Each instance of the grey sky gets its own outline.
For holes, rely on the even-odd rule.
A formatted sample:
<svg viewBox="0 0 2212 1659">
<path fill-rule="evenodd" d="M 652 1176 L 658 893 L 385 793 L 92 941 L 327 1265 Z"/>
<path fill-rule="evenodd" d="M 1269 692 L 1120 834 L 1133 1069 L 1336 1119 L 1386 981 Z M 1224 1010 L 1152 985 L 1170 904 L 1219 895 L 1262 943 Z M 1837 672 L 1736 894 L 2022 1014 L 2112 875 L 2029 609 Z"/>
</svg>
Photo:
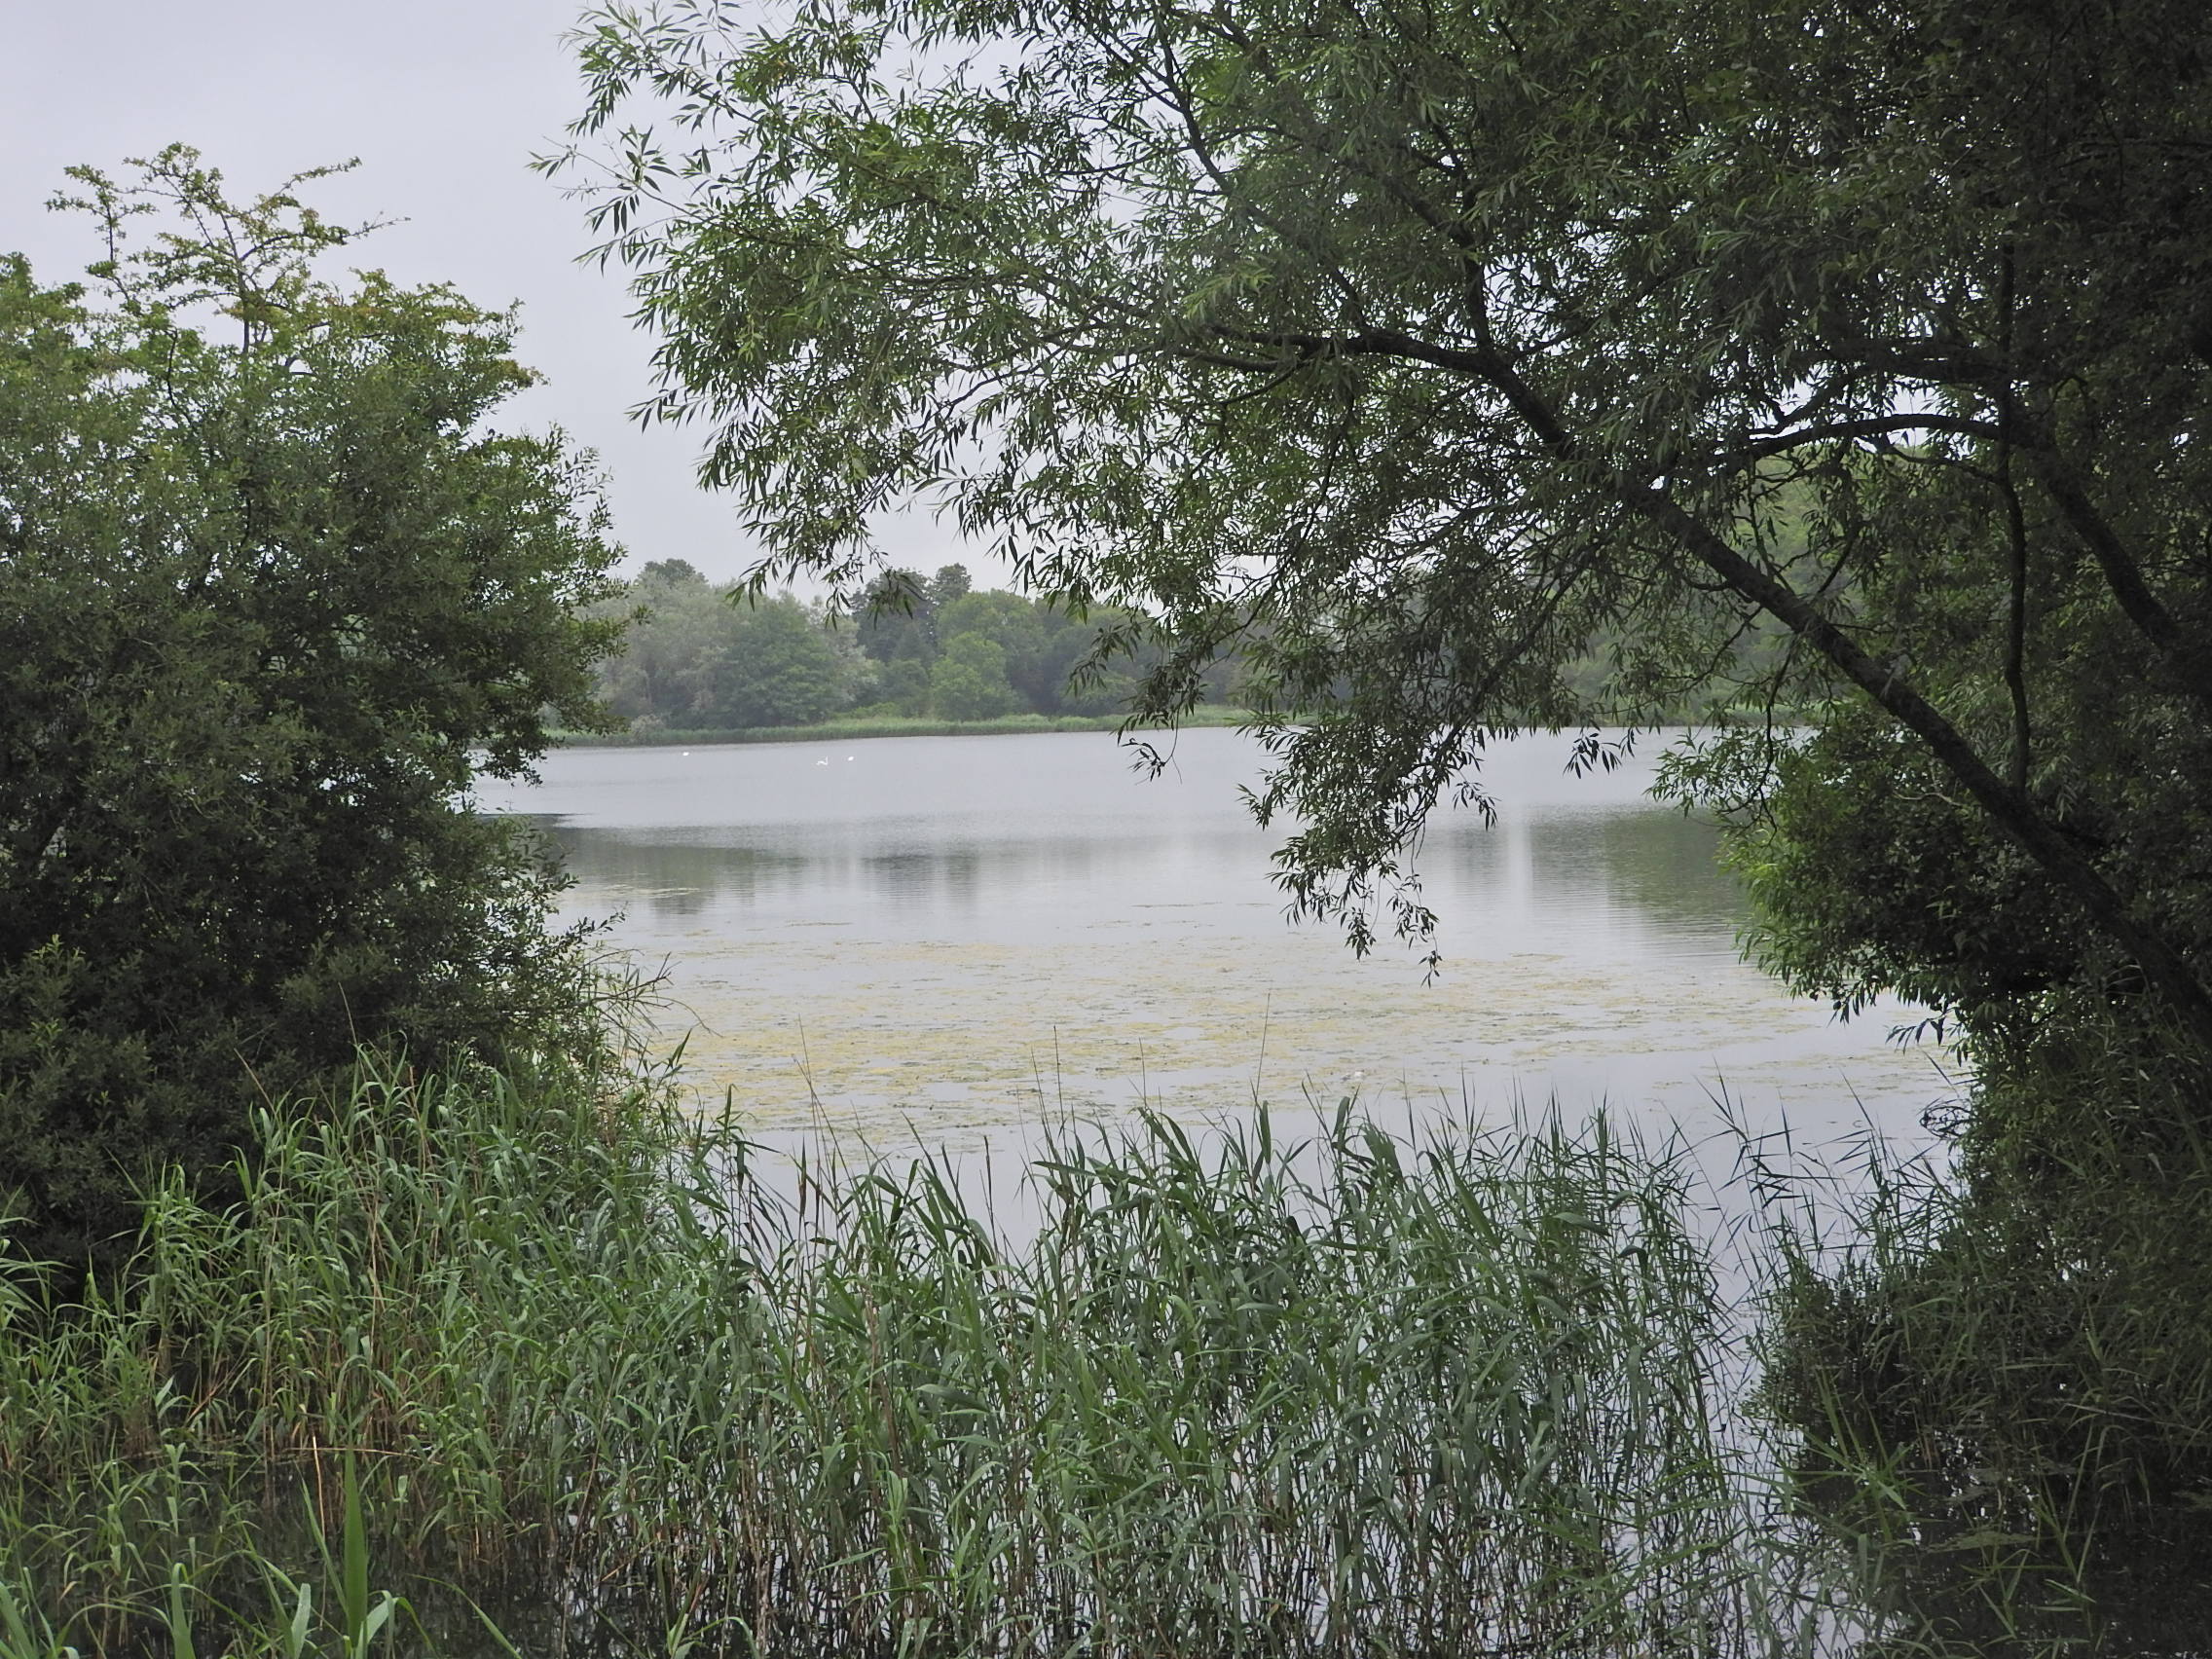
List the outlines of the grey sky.
<svg viewBox="0 0 2212 1659">
<path fill-rule="evenodd" d="M 637 563 L 681 556 L 717 577 L 736 576 L 756 555 L 728 501 L 698 491 L 690 475 L 699 435 L 680 429 L 640 430 L 623 413 L 647 391 L 649 341 L 630 326 L 620 279 L 572 262 L 588 240 L 579 205 L 526 166 L 531 154 L 554 147 L 581 101 L 581 84 L 560 40 L 583 0 L 394 0 L 338 5 L 313 0 L 114 0 L 107 4 L 0 0 L 0 250 L 26 252 L 43 281 L 72 279 L 95 254 L 87 220 L 44 209 L 72 163 L 110 167 L 177 140 L 194 145 L 242 193 L 266 189 L 297 169 L 359 156 L 357 171 L 317 187 L 313 200 L 338 219 L 404 218 L 348 252 L 407 281 L 450 280 L 480 304 L 523 303 L 520 354 L 549 380 L 513 405 L 515 424 L 559 425 L 598 451 L 609 474 L 617 533 Z M 900 526 L 891 549 L 900 562 L 929 569 L 965 555 L 951 533 L 921 519 Z"/>
</svg>

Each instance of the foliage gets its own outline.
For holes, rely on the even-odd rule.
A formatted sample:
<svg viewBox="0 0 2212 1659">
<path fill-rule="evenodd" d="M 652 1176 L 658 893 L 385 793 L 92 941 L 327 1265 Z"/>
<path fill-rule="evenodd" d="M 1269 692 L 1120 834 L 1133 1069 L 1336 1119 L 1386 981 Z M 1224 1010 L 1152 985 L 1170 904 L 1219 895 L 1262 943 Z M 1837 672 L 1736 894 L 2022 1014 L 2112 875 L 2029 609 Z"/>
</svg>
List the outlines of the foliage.
<svg viewBox="0 0 2212 1659">
<path fill-rule="evenodd" d="M 1777 1312 L 1776 1388 L 1811 1446 L 1848 1528 L 1895 1537 L 1887 1567 L 1932 1621 L 1925 1640 L 1938 1652 L 2102 1641 L 2115 1651 L 2184 1649 L 2212 1617 L 2204 1510 L 2212 1477 L 2203 1379 L 2212 1372 L 2205 1054 L 2175 1035 L 2139 964 L 1960 792 L 1929 755 L 1863 704 L 1838 703 L 1815 729 L 1779 744 L 1757 733 L 1708 746 L 1679 781 L 1707 800 L 1737 798 L 1729 853 L 1758 903 L 1760 957 L 1794 986 L 1857 1011 L 1886 991 L 1912 997 L 1950 1034 L 1972 1070 L 1969 1108 L 1934 1123 L 1957 1137 L 1950 1179 L 1893 1183 L 1858 1217 L 1863 1245 L 1850 1261 L 1806 1260 Z M 1899 639 L 1922 677 L 2025 781 L 2050 822 L 2198 960 L 2212 940 L 2203 860 L 2212 827 L 2212 748 L 2135 628 L 2106 600 L 2107 580 L 2022 490 L 2018 519 L 1978 500 L 1960 471 L 1918 453 L 1861 467 L 1855 482 L 1867 521 L 1891 527 L 1899 550 L 1859 568 L 1849 603 Z M 2023 608 L 1991 607 L 2017 550 Z M 2049 1610 L 2015 1630 L 2022 1608 L 2039 1601 Z"/>
<path fill-rule="evenodd" d="M 645 725 L 703 728 L 791 725 L 817 722 L 850 706 L 853 675 L 850 656 L 821 625 L 820 618 L 790 595 L 763 599 L 714 587 L 687 563 L 678 560 L 649 564 L 630 589 L 627 601 L 608 601 L 599 612 L 626 623 L 621 644 L 599 670 L 602 692 L 611 713 Z"/>
<path fill-rule="evenodd" d="M 971 632 L 955 637 L 945 646 L 930 675 L 931 704 L 940 713 L 956 719 L 987 719 L 1015 711 L 1020 701 L 1007 678 L 1006 654 L 1001 646 L 983 634 Z"/>
<path fill-rule="evenodd" d="M 547 710 L 571 726 L 598 725 L 591 668 L 613 630 L 578 616 L 612 559 L 589 468 L 558 439 L 504 435 L 485 423 L 531 377 L 509 357 L 511 322 L 439 287 L 406 290 L 370 272 L 344 289 L 314 276 L 314 259 L 349 242 L 286 188 L 242 204 L 180 147 L 140 166 L 135 183 L 76 170 L 111 254 L 92 270 L 97 305 L 77 288 L 40 288 L 20 257 L 0 264 L 0 1192 L 27 1208 L 28 1248 L 76 1258 L 134 1227 L 131 1194 L 166 1160 L 218 1178 L 246 1137 L 247 1103 L 350 1060 L 356 1040 L 379 1036 L 430 1051 L 590 1037 L 579 942 L 542 932 L 558 879 L 525 841 L 462 804 L 477 767 L 511 777 L 545 747 Z"/>
<path fill-rule="evenodd" d="M 1571 762 L 1605 764 L 1604 722 L 1639 723 L 1680 702 L 1751 704 L 1770 717 L 1677 757 L 1670 787 L 1730 820 L 1771 967 L 1850 1010 L 1901 991 L 1969 1043 L 1977 1077 L 1957 1187 L 1919 1195 L 1913 1245 L 1831 1280 L 1817 1263 L 1792 1286 L 1777 1373 L 1818 1379 L 1795 1420 L 1877 1421 L 1845 1484 L 1913 1541 L 2005 1510 L 1966 1555 L 2037 1567 L 2005 1593 L 2082 1604 L 2107 1518 L 2186 1537 L 2201 1458 L 2205 1212 L 2184 1179 L 2212 1122 L 2212 10 L 2181 0 L 1938 0 L 1908 6 L 1509 0 L 1483 7 L 829 0 L 756 24 L 705 0 L 598 11 L 581 36 L 597 226 L 661 343 L 659 414 L 707 424 L 706 480 L 738 491 L 780 568 L 861 580 L 880 509 L 921 498 L 985 538 L 1048 597 L 1119 608 L 1172 642 L 1140 687 L 1149 713 L 1186 706 L 1198 665 L 1234 645 L 1276 757 L 1258 808 L 1296 821 L 1279 862 L 1296 903 L 1347 917 L 1353 941 L 1429 928 L 1413 860 L 1438 797 L 1485 798 L 1478 767 L 1488 735 L 1525 723 L 1582 729 Z M 2012 1495 L 1892 1478 L 1911 1461 L 2007 1468 Z M 649 99 L 664 129 L 608 125 Z"/>
<path fill-rule="evenodd" d="M 598 665 L 600 692 L 610 712 L 625 721 L 664 723 L 670 716 L 689 716 L 702 696 L 705 664 L 717 651 L 732 622 L 722 599 L 694 568 L 681 559 L 649 563 L 625 594 L 602 603 L 600 613 L 624 625 L 621 645 Z"/>
<path fill-rule="evenodd" d="M 1015 593 L 972 591 L 967 570 L 950 565 L 926 581 L 915 571 L 890 571 L 851 612 L 806 608 L 788 594 L 771 600 L 745 586 L 714 587 L 689 564 L 676 559 L 647 565 L 623 600 L 609 601 L 597 613 L 625 623 L 624 646 L 600 669 L 608 706 L 642 732 L 756 730 L 818 724 L 841 713 L 973 723 L 1014 715 L 1100 715 L 1124 711 L 1136 687 L 1132 678 L 1096 660 L 1102 642 L 1124 621 L 1110 614 L 1084 621 Z M 1208 682 L 1211 697 L 1227 695 L 1230 675 L 1224 664 Z"/>
<path fill-rule="evenodd" d="M 2003 1115 L 2006 1145 L 1985 1128 L 1962 1183 L 1932 1163 L 1871 1147 L 1825 1227 L 1805 1198 L 1816 1190 L 1803 1171 L 1771 1171 L 1784 1191 L 1782 1272 L 1770 1291 L 1765 1405 L 1799 1437 L 1795 1461 L 1825 1524 L 1857 1553 L 1864 1595 L 1896 1611 L 1891 1640 L 1868 1656 L 2196 1652 L 2212 1620 L 2212 1161 L 2203 1142 L 2176 1136 L 2154 1148 L 2136 1125 L 2114 1124 L 2105 1106 L 2118 1079 L 2086 1070 L 2032 1117 L 2016 1094 Z"/>
<path fill-rule="evenodd" d="M 1863 700 L 1834 702 L 1813 731 L 1734 734 L 1673 765 L 1677 793 L 1728 811 L 1734 862 L 1751 880 L 1764 960 L 1794 985 L 1856 1011 L 1883 993 L 1902 993 L 1944 1017 L 1986 1072 L 2057 1063 L 2076 1042 L 2106 1043 L 2124 1024 L 2147 1054 L 2169 1053 L 2172 1012 L 2142 996 L 2148 971 L 2112 933 L 2084 927 L 2076 898 L 1964 792 L 1926 749 Z M 1965 459 L 1928 448 L 1860 464 L 1851 479 L 1863 537 L 1889 542 L 1888 552 L 1854 565 L 1844 607 L 1881 628 L 1920 678 L 2023 786 L 2048 823 L 2194 960 L 2212 941 L 2212 893 L 2202 862 L 2212 828 L 2212 746 L 2135 628 L 2110 600 L 2104 573 L 2023 491 L 2016 521 Z M 1991 603 L 2019 576 L 2018 607 Z M 2174 570 L 2168 591 L 2186 593 L 2191 572 Z"/>
<path fill-rule="evenodd" d="M 316 1558 L 289 1522 L 312 1505 L 328 1536 L 345 1530 L 339 1447 L 358 1464 L 366 1557 L 431 1631 L 474 1620 L 458 1588 L 529 1651 L 632 1653 L 663 1632 L 738 1654 L 1372 1655 L 1482 1651 L 1762 1655 L 1809 1626 L 1819 1577 L 1769 1514 L 1755 1448 L 1732 1447 L 1722 1414 L 1733 1351 L 1683 1186 L 1690 1167 L 1590 1126 L 1394 1143 L 1343 1113 L 1307 1147 L 1276 1140 L 1266 1116 L 1206 1145 L 1164 1120 L 1058 1142 L 1030 1173 L 1031 1236 L 1008 1238 L 959 1197 L 945 1168 L 809 1165 L 797 1193 L 727 1125 L 677 1111 L 652 1088 L 608 1097 L 560 1075 L 418 1077 L 373 1061 L 333 1100 L 262 1114 L 263 1154 L 241 1174 L 245 1226 L 210 1212 L 172 1181 L 148 1211 L 142 1273 L 57 1318 L 0 1299 L 0 1590 L 70 1638 L 115 1652 L 160 1629 L 176 1568 L 212 1642 L 221 1607 L 257 1608 L 263 1563 L 298 1578 Z"/>
<path fill-rule="evenodd" d="M 931 500 L 1062 602 L 1119 606 L 1174 642 L 1144 680 L 1148 713 L 1187 706 L 1203 664 L 1240 647 L 1279 762 L 1258 806 L 1301 821 L 1280 856 L 1295 900 L 1345 914 L 1363 944 L 1383 909 L 1416 935 L 1428 925 L 1407 860 L 1425 813 L 1502 728 L 1631 720 L 1750 667 L 1755 704 L 1837 698 L 1958 807 L 1969 838 L 2007 844 L 2029 913 L 2095 938 L 2074 977 L 2112 985 L 2121 964 L 2199 1048 L 2212 1047 L 2195 893 L 2208 875 L 2195 739 L 2212 708 L 2204 597 L 2212 499 L 2199 425 L 2212 349 L 2212 199 L 2195 184 L 2212 110 L 2212 16 L 2183 0 L 1819 8 L 1787 19 L 1740 0 L 1373 12 L 1334 5 L 997 5 L 988 0 L 831 0 L 757 25 L 705 0 L 599 11 L 578 40 L 592 92 L 581 137 L 652 97 L 679 133 L 626 128 L 598 147 L 594 219 L 661 342 L 658 415 L 710 423 L 704 479 L 738 490 L 778 569 L 864 577 L 873 514 L 902 498 Z M 1940 977 L 1901 933 L 1853 968 L 1866 985 Z M 2101 719 L 2125 733 L 2109 778 L 2092 764 Z M 1613 660 L 1596 684 L 1577 663 L 1597 641 Z"/>
<path fill-rule="evenodd" d="M 694 746 L 768 743 L 830 743 L 877 738 L 977 735 L 1017 735 L 1061 732 L 1128 733 L 1126 716 L 1049 716 L 1019 713 L 985 721 L 967 721 L 869 713 L 805 726 L 694 729 L 654 727 L 614 734 L 594 734 L 579 741 L 591 747 Z M 1203 706 L 1180 718 L 1179 727 L 1240 728 L 1246 717 L 1241 710 Z"/>
<path fill-rule="evenodd" d="M 755 604 L 703 666 L 703 687 L 696 709 L 708 723 L 728 726 L 802 724 L 820 720 L 844 706 L 840 655 L 796 601 L 787 596 Z"/>
<path fill-rule="evenodd" d="M 886 571 L 870 583 L 852 611 L 856 629 L 863 650 L 877 663 L 926 662 L 938 644 L 931 585 L 916 571 L 902 569 Z"/>
</svg>

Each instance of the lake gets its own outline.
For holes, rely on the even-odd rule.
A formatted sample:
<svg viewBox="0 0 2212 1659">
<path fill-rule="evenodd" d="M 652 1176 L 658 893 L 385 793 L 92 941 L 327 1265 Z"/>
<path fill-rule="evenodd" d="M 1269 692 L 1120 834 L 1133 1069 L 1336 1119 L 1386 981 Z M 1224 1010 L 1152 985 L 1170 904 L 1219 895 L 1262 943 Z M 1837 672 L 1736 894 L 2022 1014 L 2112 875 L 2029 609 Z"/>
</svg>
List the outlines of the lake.
<svg viewBox="0 0 2212 1659">
<path fill-rule="evenodd" d="M 1113 1117 L 1145 1102 L 1183 1117 L 1330 1106 L 1349 1095 L 1383 1123 L 1495 1117 L 1546 1100 L 1705 1135 L 1731 1114 L 1753 1129 L 1829 1145 L 1869 1125 L 1911 1140 L 1927 1108 L 1954 1093 L 1935 1051 L 1890 1041 L 1905 1011 L 1881 1008 L 1844 1024 L 1740 960 L 1743 896 L 1714 864 L 1714 830 L 1646 797 L 1653 752 L 1605 776 L 1568 776 L 1566 738 L 1529 737 L 1496 747 L 1482 769 L 1501 810 L 1492 830 L 1471 810 L 1439 814 L 1419 862 L 1445 963 L 1430 980 L 1418 953 L 1393 942 L 1356 960 L 1332 924 L 1289 924 L 1268 862 L 1277 834 L 1255 827 L 1235 793 L 1260 772 L 1258 746 L 1232 729 L 1181 733 L 1165 776 L 1142 778 L 1108 733 L 885 739 L 838 744 L 558 750 L 535 786 L 484 785 L 482 804 L 540 820 L 575 876 L 570 914 L 615 917 L 611 940 L 668 975 L 660 1036 L 683 1039 L 691 1086 L 772 1139 L 829 1126 L 880 1145 L 968 1146 L 1046 1119 Z"/>
</svg>

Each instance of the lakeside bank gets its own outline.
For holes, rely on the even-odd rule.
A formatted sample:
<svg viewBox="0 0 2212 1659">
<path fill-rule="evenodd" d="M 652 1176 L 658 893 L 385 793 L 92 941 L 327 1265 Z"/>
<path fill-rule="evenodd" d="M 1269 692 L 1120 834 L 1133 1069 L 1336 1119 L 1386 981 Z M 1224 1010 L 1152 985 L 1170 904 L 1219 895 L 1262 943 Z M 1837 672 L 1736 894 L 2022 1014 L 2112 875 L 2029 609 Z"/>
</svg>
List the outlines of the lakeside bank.
<svg viewBox="0 0 2212 1659">
<path fill-rule="evenodd" d="M 1121 730 L 1125 723 L 1123 716 L 1051 716 L 1021 714 L 977 721 L 961 721 L 922 718 L 876 718 L 790 726 L 688 729 L 658 728 L 611 733 L 556 732 L 556 745 L 567 748 L 697 746 L 858 741 L 877 738 L 1014 735 Z M 1246 710 L 1215 705 L 1196 709 L 1182 719 L 1179 729 L 1236 727 L 1252 717 Z M 1170 728 L 1137 727 L 1142 730 Z"/>
</svg>

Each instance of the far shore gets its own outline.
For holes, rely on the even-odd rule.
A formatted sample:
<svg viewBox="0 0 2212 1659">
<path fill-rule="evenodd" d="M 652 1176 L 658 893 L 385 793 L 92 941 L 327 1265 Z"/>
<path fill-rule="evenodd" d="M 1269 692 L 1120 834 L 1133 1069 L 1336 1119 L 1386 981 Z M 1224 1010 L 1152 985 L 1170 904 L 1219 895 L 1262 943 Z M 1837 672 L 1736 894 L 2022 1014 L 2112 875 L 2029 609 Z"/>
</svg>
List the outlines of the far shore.
<svg viewBox="0 0 2212 1659">
<path fill-rule="evenodd" d="M 556 731 L 551 740 L 561 748 L 636 747 L 670 747 L 823 742 L 836 743 L 881 738 L 1020 735 L 1123 729 L 1125 716 L 1049 716 L 1021 714 L 978 721 L 958 721 L 922 718 L 878 717 L 795 726 L 696 729 L 648 728 L 607 733 Z M 1688 730 L 1772 721 L 1788 727 L 1818 724 L 1819 711 L 1806 709 L 1718 711 L 1699 719 L 1681 712 L 1641 730 Z M 1203 705 L 1179 718 L 1178 728 L 1221 728 L 1241 726 L 1255 718 L 1250 710 L 1221 705 Z M 1148 724 L 1129 728 L 1138 731 L 1167 728 Z"/>
<path fill-rule="evenodd" d="M 791 726 L 713 729 L 648 729 L 608 733 L 560 732 L 554 740 L 562 747 L 706 746 L 731 744 L 842 742 L 880 738 L 935 736 L 1004 735 L 1118 730 L 1124 724 L 1125 716 L 1048 716 L 1024 714 L 978 721 L 957 721 L 920 718 L 879 718 Z M 1178 723 L 1185 727 L 1219 727 L 1239 725 L 1251 718 L 1248 710 L 1209 704 L 1187 713 Z"/>
</svg>

